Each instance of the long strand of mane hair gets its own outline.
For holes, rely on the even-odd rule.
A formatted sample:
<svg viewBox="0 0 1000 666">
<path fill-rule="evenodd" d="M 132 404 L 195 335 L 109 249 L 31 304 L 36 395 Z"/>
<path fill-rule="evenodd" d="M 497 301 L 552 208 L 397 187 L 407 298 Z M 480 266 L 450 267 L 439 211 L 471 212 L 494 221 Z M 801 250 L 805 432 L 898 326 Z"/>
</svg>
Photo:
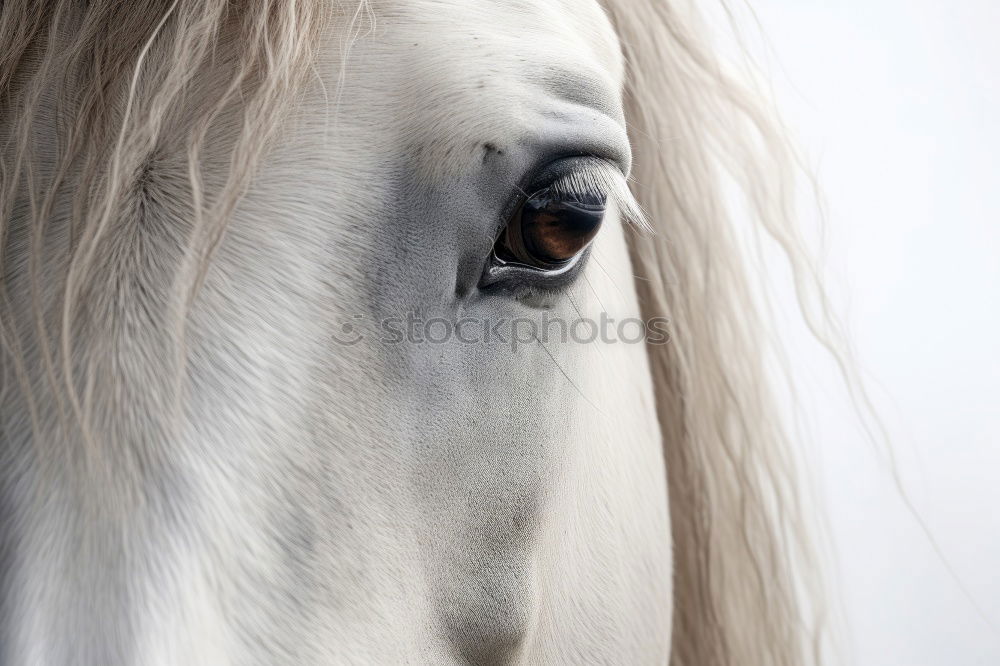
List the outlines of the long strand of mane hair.
<svg viewBox="0 0 1000 666">
<path fill-rule="evenodd" d="M 749 235 L 773 239 L 789 260 L 806 324 L 840 362 L 839 334 L 793 216 L 791 196 L 798 161 L 763 98 L 729 74 L 713 52 L 707 33 L 691 2 L 655 0 L 607 0 L 603 3 L 618 31 L 627 65 L 626 113 L 634 154 L 633 189 L 655 232 L 629 236 L 640 302 L 646 317 L 667 316 L 671 323 L 671 343 L 649 347 L 665 450 L 674 551 L 674 607 L 671 662 L 673 666 L 792 666 L 821 662 L 830 645 L 818 545 L 825 536 L 823 517 L 807 515 L 797 480 L 803 467 L 778 411 L 764 350 L 769 339 L 762 314 L 768 310 L 752 286 L 759 283 L 741 245 Z M 742 195 L 742 202 L 732 202 L 732 190 Z"/>
<path fill-rule="evenodd" d="M 326 23 L 337 19 L 338 10 L 304 0 L 137 0 L 125 3 L 108 0 L 6 0 L 0 4 L 0 219 L 0 395 L 16 402 L 17 423 L 0 424 L 5 437 L 27 437 L 76 458 L 74 443 L 83 442 L 87 461 L 119 440 L 148 438 L 152 433 L 123 432 L 117 423 L 115 398 L 133 391 L 151 401 L 144 408 L 150 421 L 159 413 L 164 428 L 179 407 L 183 372 L 185 316 L 234 206 L 248 186 L 259 160 L 296 97 L 301 82 L 312 75 L 312 52 Z M 161 349 L 167 369 L 139 388 L 122 385 L 119 370 L 134 362 L 116 357 L 122 347 L 115 339 L 132 333 L 108 327 L 131 320 Z M 178 243 L 151 260 L 145 242 L 157 209 L 175 207 L 178 218 L 191 221 L 187 228 L 173 231 Z M 156 182 L 167 177 L 186 193 L 182 200 L 156 201 Z M 204 155 L 213 132 L 228 137 L 212 163 Z M 168 284 L 143 285 L 157 269 Z M 116 391 L 95 392 L 94 386 L 116 386 Z M 87 346 L 102 345 L 101 354 Z"/>
</svg>

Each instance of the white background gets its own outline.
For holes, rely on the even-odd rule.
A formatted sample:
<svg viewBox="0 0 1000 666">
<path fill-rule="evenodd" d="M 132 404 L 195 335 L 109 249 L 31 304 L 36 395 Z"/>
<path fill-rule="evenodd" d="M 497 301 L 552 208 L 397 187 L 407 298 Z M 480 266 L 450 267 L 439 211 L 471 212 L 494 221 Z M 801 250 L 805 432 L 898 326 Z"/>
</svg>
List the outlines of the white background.
<svg viewBox="0 0 1000 666">
<path fill-rule="evenodd" d="M 840 566 L 840 590 L 852 638 L 846 662 L 863 666 L 1000 666 L 1000 293 L 1000 1 L 983 0 L 751 0 L 770 50 L 751 44 L 774 82 L 776 99 L 821 182 L 829 205 L 830 271 L 837 303 L 846 316 L 878 409 L 889 430 L 906 491 L 944 556 L 936 555 L 931 540 L 903 504 L 887 465 L 860 434 L 847 402 L 820 392 L 805 399 L 817 445 Z M 794 348 L 793 359 L 801 374 L 823 367 L 819 350 Z M 742 32 L 760 34 L 745 14 L 737 21 Z"/>
</svg>

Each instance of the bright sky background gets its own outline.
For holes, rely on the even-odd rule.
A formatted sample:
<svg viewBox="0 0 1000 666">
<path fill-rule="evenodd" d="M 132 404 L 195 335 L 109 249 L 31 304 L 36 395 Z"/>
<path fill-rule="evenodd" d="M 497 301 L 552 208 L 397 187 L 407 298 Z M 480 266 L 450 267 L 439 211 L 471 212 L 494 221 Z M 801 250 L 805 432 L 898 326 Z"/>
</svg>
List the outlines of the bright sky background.
<svg viewBox="0 0 1000 666">
<path fill-rule="evenodd" d="M 841 588 L 853 639 L 847 662 L 861 666 L 995 666 L 1000 664 L 1000 1 L 984 0 L 751 0 L 770 46 L 765 65 L 774 80 L 776 98 L 822 182 L 829 208 L 831 249 L 829 265 L 839 303 L 847 309 L 855 343 L 883 419 L 890 430 L 906 489 L 961 584 L 952 576 L 901 501 L 887 467 L 859 434 L 847 405 L 821 391 L 805 397 L 822 456 L 822 469 L 840 563 Z M 795 350 L 792 359 L 806 375 L 822 365 L 818 350 Z"/>
</svg>

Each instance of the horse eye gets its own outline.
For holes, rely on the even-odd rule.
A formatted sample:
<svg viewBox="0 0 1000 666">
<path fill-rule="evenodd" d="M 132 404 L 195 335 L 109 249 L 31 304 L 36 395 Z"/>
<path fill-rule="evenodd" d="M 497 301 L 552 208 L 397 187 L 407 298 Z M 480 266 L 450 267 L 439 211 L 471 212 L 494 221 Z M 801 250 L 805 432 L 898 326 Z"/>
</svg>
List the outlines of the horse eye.
<svg viewBox="0 0 1000 666">
<path fill-rule="evenodd" d="M 495 246 L 496 256 L 503 261 L 518 263 L 542 270 L 555 270 L 564 266 L 585 249 L 599 231 L 606 209 L 606 197 L 602 194 L 576 194 L 555 191 L 552 187 L 542 190 L 527 198 L 501 234 Z"/>
</svg>

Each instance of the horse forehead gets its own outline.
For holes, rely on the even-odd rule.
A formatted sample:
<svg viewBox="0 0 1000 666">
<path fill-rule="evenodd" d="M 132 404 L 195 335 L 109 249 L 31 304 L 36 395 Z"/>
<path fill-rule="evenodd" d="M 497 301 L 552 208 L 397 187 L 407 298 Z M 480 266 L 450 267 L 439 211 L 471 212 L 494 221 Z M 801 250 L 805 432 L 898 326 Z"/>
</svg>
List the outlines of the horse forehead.
<svg viewBox="0 0 1000 666">
<path fill-rule="evenodd" d="M 381 33 L 415 63 L 434 67 L 437 72 L 465 72 L 468 79 L 486 77 L 497 81 L 512 76 L 531 81 L 543 78 L 571 84 L 575 79 L 569 74 L 584 72 L 607 87 L 619 88 L 623 79 L 624 65 L 615 31 L 597 0 L 386 0 L 374 5 L 375 35 Z"/>
<path fill-rule="evenodd" d="M 624 76 L 624 63 L 615 31 L 598 0 L 384 0 L 371 3 L 374 22 L 364 41 L 373 48 L 375 57 L 360 57 L 357 63 L 348 63 L 348 70 L 368 80 L 364 87 L 369 92 L 355 101 L 374 114 L 403 118 L 411 135 L 433 134 L 432 139 L 443 144 L 458 142 L 493 131 L 509 136 L 536 133 L 541 115 L 575 114 L 573 107 L 595 111 L 622 124 L 621 93 Z M 370 104 L 380 89 L 387 92 Z M 396 107 L 381 111 L 384 104 Z"/>
<path fill-rule="evenodd" d="M 372 0 L 367 3 L 377 20 L 394 16 L 405 16 L 408 20 L 420 23 L 439 23 L 444 20 L 448 25 L 487 28 L 511 27 L 541 32 L 561 31 L 567 28 L 584 30 L 608 27 L 607 17 L 598 0 Z"/>
</svg>

